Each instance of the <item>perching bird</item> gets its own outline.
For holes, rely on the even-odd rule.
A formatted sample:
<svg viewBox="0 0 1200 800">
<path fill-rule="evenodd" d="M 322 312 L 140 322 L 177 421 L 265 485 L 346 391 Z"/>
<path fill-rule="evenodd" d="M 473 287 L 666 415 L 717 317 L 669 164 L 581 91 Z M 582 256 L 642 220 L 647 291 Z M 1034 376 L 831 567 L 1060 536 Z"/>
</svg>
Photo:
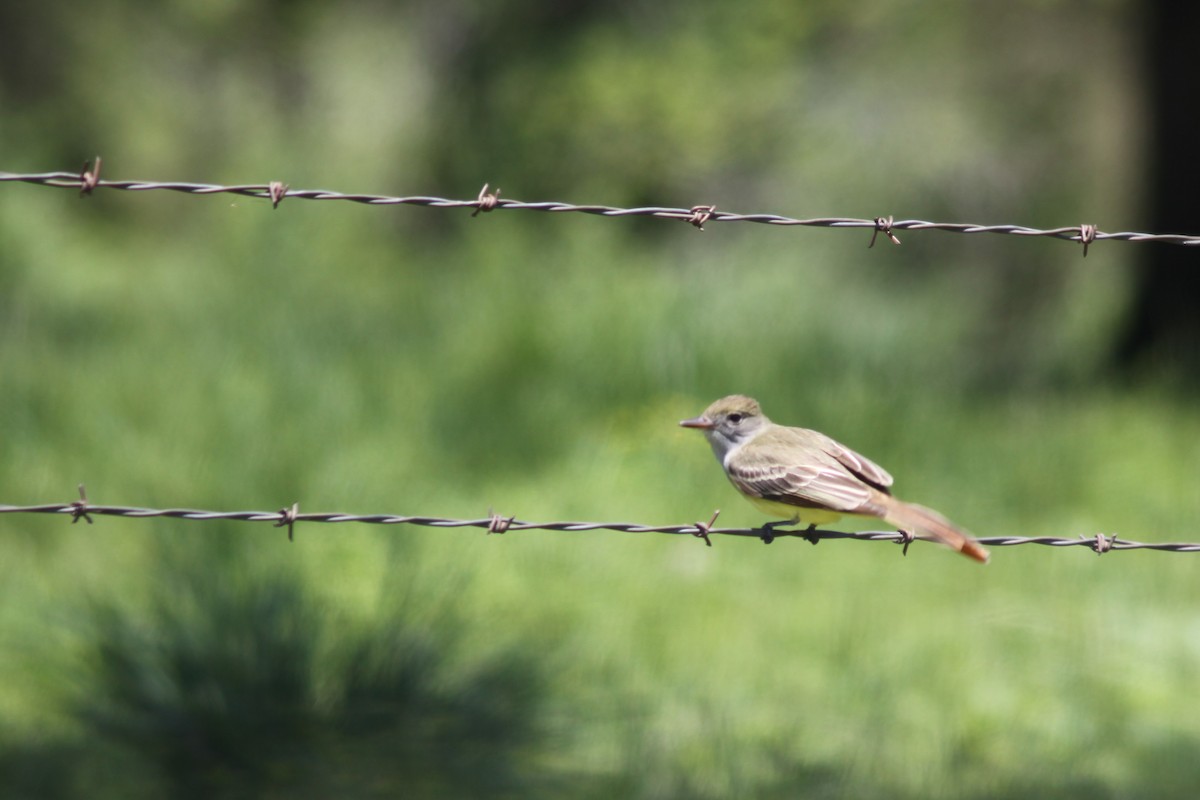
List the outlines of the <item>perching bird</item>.
<svg viewBox="0 0 1200 800">
<path fill-rule="evenodd" d="M 986 562 L 990 554 L 968 534 L 935 511 L 897 499 L 889 492 L 894 479 L 884 469 L 818 431 L 775 424 L 763 414 L 758 402 L 748 396 L 732 395 L 713 402 L 700 417 L 681 421 L 680 426 L 702 430 L 732 485 L 759 509 L 781 521 L 767 525 L 807 523 L 811 526 L 832 522 L 844 515 L 879 518 L 903 531 L 923 533 L 980 562 Z"/>
</svg>

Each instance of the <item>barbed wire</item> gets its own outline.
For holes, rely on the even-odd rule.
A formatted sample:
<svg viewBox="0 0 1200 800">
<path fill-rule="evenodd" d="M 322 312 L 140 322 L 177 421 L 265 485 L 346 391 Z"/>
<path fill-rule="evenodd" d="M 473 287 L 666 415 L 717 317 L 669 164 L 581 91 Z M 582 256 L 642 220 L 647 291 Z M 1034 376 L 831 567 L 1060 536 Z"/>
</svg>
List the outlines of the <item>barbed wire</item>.
<svg viewBox="0 0 1200 800">
<path fill-rule="evenodd" d="M 474 200 L 457 200 L 432 196 L 393 196 L 291 188 L 280 181 L 258 184 L 224 185 L 198 183 L 99 179 L 101 159 L 97 158 L 95 164 L 78 174 L 64 171 L 29 174 L 0 172 L 0 182 L 20 182 L 57 188 L 78 189 L 83 196 L 101 188 L 136 192 L 162 190 L 198 195 L 231 194 L 269 200 L 276 207 L 285 199 L 334 200 L 373 205 L 400 205 L 447 209 L 471 208 L 474 215 L 497 210 L 583 213 L 608 217 L 653 217 L 686 221 L 701 230 L 707 222 L 746 222 L 780 226 L 802 226 L 841 229 L 867 229 L 872 231 L 871 247 L 880 233 L 899 246 L 898 230 L 933 230 L 963 234 L 985 233 L 1054 238 L 1081 243 L 1085 257 L 1090 245 L 1100 241 L 1157 242 L 1200 247 L 1200 235 L 1160 234 L 1127 231 L 1105 232 L 1090 224 L 1044 229 L 1008 224 L 945 223 L 883 216 L 870 219 L 840 217 L 796 218 L 775 214 L 745 214 L 722 211 L 711 205 L 698 205 L 691 208 L 649 207 L 626 208 L 602 205 L 584 205 L 553 201 L 527 202 L 500 197 L 500 190 L 490 191 L 487 183 Z"/>
<path fill-rule="evenodd" d="M 609 531 L 694 536 L 713 546 L 709 537 L 718 535 L 759 538 L 768 544 L 779 538 L 801 538 L 815 545 L 820 541 L 845 539 L 892 542 L 903 546 L 905 554 L 913 541 L 934 539 L 902 531 L 837 531 L 817 529 L 781 530 L 777 528 L 716 528 L 717 510 L 708 522 L 657 526 L 622 522 L 589 522 L 577 521 L 531 522 L 490 512 L 486 518 L 466 519 L 386 514 L 351 514 L 331 512 L 301 513 L 297 504 L 275 511 L 218 511 L 178 508 L 163 509 L 95 504 L 88 501 L 84 487 L 79 486 L 80 501 L 24 506 L 0 504 L 0 513 L 69 515 L 74 523 L 82 519 L 91 524 L 93 515 L 141 519 L 152 518 L 171 518 L 198 521 L 226 520 L 273 523 L 274 527 L 286 527 L 291 541 L 296 523 L 355 523 L 385 525 L 411 525 L 440 528 L 476 528 L 494 534 L 533 530 L 565 532 Z M 1130 541 L 1098 533 L 1088 537 L 1069 538 L 1048 536 L 1032 537 L 1003 536 L 978 538 L 978 542 L 985 546 L 1002 547 L 1032 544 L 1054 547 L 1083 546 L 1099 554 L 1120 550 L 1148 550 L 1179 553 L 1200 552 L 1200 543 L 1149 543 Z"/>
</svg>

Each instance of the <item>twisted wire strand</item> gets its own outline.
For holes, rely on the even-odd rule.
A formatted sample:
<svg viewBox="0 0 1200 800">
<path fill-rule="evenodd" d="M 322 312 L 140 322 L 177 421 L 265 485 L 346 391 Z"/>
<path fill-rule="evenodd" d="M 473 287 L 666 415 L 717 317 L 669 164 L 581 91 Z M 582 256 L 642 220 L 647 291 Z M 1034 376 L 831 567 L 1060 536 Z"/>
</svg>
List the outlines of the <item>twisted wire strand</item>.
<svg viewBox="0 0 1200 800">
<path fill-rule="evenodd" d="M 718 528 L 709 523 L 654 525 L 620 522 L 557 521 L 551 522 L 534 522 L 491 515 L 485 518 L 467 519 L 386 514 L 352 514 L 331 512 L 299 513 L 297 505 L 277 511 L 218 511 L 178 508 L 159 509 L 111 505 L 94 505 L 84 499 L 75 502 L 22 506 L 0 504 L 0 513 L 58 514 L 71 516 L 76 523 L 81 518 L 90 523 L 92 515 L 132 518 L 171 518 L 198 521 L 225 520 L 272 523 L 277 527 L 291 526 L 301 522 L 324 523 L 354 523 L 388 525 L 412 525 L 439 528 L 479 528 L 491 533 L 536 530 L 567 532 L 606 531 L 684 535 L 705 538 L 714 535 L 783 538 L 790 537 L 806 539 L 814 544 L 822 540 L 851 539 L 862 541 L 885 541 L 904 545 L 915 539 L 929 539 L 922 536 L 912 537 L 897 531 L 772 530 L 768 533 L 761 528 Z M 1089 538 L 998 536 L 977 539 L 982 545 L 1004 547 L 1032 544 L 1054 547 L 1082 546 L 1101 554 L 1113 550 L 1151 550 L 1163 552 L 1188 553 L 1200 552 L 1200 543 L 1149 543 L 1132 541 L 1096 534 Z"/>
<path fill-rule="evenodd" d="M 556 213 L 572 212 L 611 217 L 646 216 L 686 221 L 701 229 L 706 222 L 745 222 L 782 226 L 866 229 L 884 233 L 895 243 L 899 243 L 893 230 L 934 230 L 966 234 L 985 233 L 1054 238 L 1077 242 L 1087 246 L 1100 241 L 1158 242 L 1191 246 L 1200 245 L 1200 236 L 1177 234 L 1156 234 L 1130 231 L 1104 232 L 1089 224 L 1045 229 L 1009 224 L 946 223 L 912 219 L 896 220 L 889 217 L 866 219 L 840 217 L 796 218 L 774 214 L 742 214 L 718 210 L 713 206 L 696 206 L 690 209 L 652 206 L 628 208 L 592 204 L 584 205 L 553 201 L 527 202 L 499 197 L 499 191 L 488 193 L 486 185 L 475 200 L 458 200 L 432 196 L 393 196 L 290 188 L 277 181 L 264 184 L 223 185 L 198 183 L 99 179 L 97 171 L 78 174 L 64 171 L 26 174 L 0 172 L 0 182 L 20 182 L 58 188 L 75 189 L 85 193 L 102 188 L 136 192 L 162 190 L 198 195 L 223 193 L 265 199 L 277 206 L 283 199 L 336 200 L 372 205 L 406 205 L 448 209 L 469 208 L 476 211 L 517 210 Z"/>
</svg>

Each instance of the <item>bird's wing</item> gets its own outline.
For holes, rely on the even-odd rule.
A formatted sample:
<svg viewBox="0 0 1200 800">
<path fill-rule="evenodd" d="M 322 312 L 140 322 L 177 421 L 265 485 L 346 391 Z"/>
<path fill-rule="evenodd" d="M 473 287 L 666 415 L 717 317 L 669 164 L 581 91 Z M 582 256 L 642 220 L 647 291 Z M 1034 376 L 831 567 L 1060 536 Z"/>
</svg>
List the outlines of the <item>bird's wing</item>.
<svg viewBox="0 0 1200 800">
<path fill-rule="evenodd" d="M 806 431 L 817 439 L 822 450 L 835 459 L 842 465 L 861 480 L 885 493 L 890 493 L 889 487 L 893 484 L 893 478 L 886 470 L 865 457 L 827 436 L 816 431 Z"/>
<path fill-rule="evenodd" d="M 800 507 L 827 509 L 843 513 L 878 514 L 872 501 L 877 489 L 854 474 L 837 459 L 815 457 L 807 463 L 783 465 L 756 456 L 743 450 L 736 458 L 730 459 L 726 466 L 729 478 L 739 490 L 749 495 Z"/>
</svg>

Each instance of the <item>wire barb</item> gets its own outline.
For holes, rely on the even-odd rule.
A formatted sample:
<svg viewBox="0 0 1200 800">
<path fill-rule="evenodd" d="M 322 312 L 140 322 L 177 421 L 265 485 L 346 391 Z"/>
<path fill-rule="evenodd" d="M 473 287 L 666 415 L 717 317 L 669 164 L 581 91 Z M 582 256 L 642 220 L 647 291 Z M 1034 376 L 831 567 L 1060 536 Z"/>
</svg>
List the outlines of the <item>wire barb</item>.
<svg viewBox="0 0 1200 800">
<path fill-rule="evenodd" d="M 279 512 L 280 519 L 275 523 L 274 527 L 287 527 L 289 543 L 294 541 L 294 525 L 299 515 L 299 502 L 293 503 L 290 508 L 281 508 Z"/>
<path fill-rule="evenodd" d="M 1079 240 L 1082 245 L 1082 255 L 1086 258 L 1088 251 L 1089 245 L 1095 241 L 1097 236 L 1097 229 L 1095 225 L 1085 223 L 1079 227 Z"/>
<path fill-rule="evenodd" d="M 1097 555 L 1102 555 L 1112 550 L 1117 543 L 1117 536 L 1115 535 L 1110 538 L 1105 537 L 1104 533 L 1097 533 L 1093 538 L 1089 540 L 1081 534 L 1080 538 L 1085 540 Z"/>
<path fill-rule="evenodd" d="M 503 534 L 507 532 L 516 519 L 515 516 L 503 517 L 503 515 L 496 513 L 493 509 L 489 508 L 488 512 L 489 518 L 487 528 L 487 534 Z"/>
<path fill-rule="evenodd" d="M 702 539 L 708 547 L 712 547 L 712 543 L 709 537 L 709 535 L 713 528 L 720 513 L 720 509 L 716 509 L 713 513 L 708 523 L 698 522 L 695 523 L 695 531 L 692 535 Z"/>
<path fill-rule="evenodd" d="M 489 184 L 485 183 L 481 189 L 475 203 L 476 207 L 471 216 L 475 217 L 481 212 L 486 213 L 491 211 L 497 207 L 501 190 L 499 187 L 493 192 L 488 193 Z"/>
<path fill-rule="evenodd" d="M 89 503 L 87 499 L 85 485 L 80 482 L 78 489 L 80 499 L 71 503 L 72 524 L 77 523 L 81 517 L 89 524 L 93 524 L 93 520 L 88 512 Z"/>
<path fill-rule="evenodd" d="M 698 205 L 691 208 L 687 222 L 703 232 L 703 225 L 712 218 L 716 210 L 716 205 Z"/>
<path fill-rule="evenodd" d="M 99 185 L 99 179 L 102 163 L 101 157 L 97 155 L 94 162 L 94 167 L 85 162 L 79 177 L 80 197 L 90 195 L 95 188 Z"/>
<path fill-rule="evenodd" d="M 268 196 L 272 203 L 273 209 L 277 209 L 280 203 L 287 195 L 289 189 L 289 185 L 277 180 L 273 180 L 268 185 Z"/>
<path fill-rule="evenodd" d="M 878 234 L 883 233 L 894 245 L 900 245 L 901 241 L 892 230 L 894 223 L 894 216 L 888 216 L 886 217 L 877 217 L 874 221 L 874 230 L 869 245 L 869 249 L 874 247 Z"/>
<path fill-rule="evenodd" d="M 899 529 L 898 533 L 900 537 L 897 541 L 897 544 L 902 544 L 902 556 L 906 556 L 910 545 L 916 539 L 915 534 L 912 530 Z"/>
</svg>

